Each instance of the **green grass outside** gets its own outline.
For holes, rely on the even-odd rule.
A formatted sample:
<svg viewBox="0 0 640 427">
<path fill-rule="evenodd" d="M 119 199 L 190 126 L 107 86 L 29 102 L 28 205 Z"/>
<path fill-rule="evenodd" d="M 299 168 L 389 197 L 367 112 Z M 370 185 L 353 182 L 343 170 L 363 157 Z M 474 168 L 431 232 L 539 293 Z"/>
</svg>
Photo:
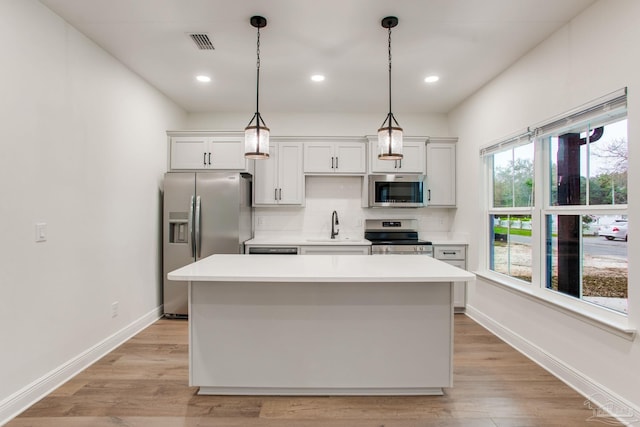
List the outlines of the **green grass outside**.
<svg viewBox="0 0 640 427">
<path fill-rule="evenodd" d="M 511 236 L 512 235 L 531 236 L 531 230 L 524 229 L 520 229 L 512 228 L 509 230 L 505 227 L 494 227 L 494 233 L 497 234 L 507 234 L 510 232 Z"/>
</svg>

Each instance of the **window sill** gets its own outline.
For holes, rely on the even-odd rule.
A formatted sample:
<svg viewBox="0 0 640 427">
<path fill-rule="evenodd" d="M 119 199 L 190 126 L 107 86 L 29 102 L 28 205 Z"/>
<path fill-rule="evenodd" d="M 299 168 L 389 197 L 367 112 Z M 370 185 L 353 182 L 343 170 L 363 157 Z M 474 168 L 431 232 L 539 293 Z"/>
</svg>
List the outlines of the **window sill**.
<svg viewBox="0 0 640 427">
<path fill-rule="evenodd" d="M 510 281 L 505 277 L 490 271 L 474 271 L 475 274 L 492 285 L 497 286 L 524 297 L 530 300 L 571 316 L 577 319 L 630 341 L 634 340 L 637 330 L 629 327 L 627 317 L 621 314 L 615 313 L 610 313 L 608 309 L 592 306 L 592 304 L 566 296 L 559 294 L 554 295 L 554 300 L 547 298 L 536 292 L 536 288 L 527 289 L 523 286 Z M 589 309 L 593 309 L 593 311 L 602 311 L 603 315 L 586 310 L 584 305 L 589 305 Z M 547 292 L 546 288 L 542 291 Z"/>
</svg>

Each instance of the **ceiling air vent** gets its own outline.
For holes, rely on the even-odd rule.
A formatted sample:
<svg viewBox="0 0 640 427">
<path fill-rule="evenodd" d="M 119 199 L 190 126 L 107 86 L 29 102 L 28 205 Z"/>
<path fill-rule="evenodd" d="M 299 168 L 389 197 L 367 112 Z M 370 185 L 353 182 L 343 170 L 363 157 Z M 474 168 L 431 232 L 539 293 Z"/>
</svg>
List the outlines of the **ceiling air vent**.
<svg viewBox="0 0 640 427">
<path fill-rule="evenodd" d="M 199 50 L 213 50 L 215 49 L 207 33 L 188 33 L 189 36 L 196 45 Z"/>
</svg>

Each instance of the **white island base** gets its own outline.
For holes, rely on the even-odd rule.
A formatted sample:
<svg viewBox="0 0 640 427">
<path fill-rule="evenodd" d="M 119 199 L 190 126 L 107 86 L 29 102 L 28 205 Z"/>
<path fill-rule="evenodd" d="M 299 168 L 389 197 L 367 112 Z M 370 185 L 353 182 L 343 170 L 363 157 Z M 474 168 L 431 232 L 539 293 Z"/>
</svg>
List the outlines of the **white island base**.
<svg viewBox="0 0 640 427">
<path fill-rule="evenodd" d="M 200 387 L 199 394 L 271 395 L 442 395 L 442 387 L 452 387 L 453 323 L 452 282 L 473 279 L 472 274 L 425 256 L 279 256 L 216 255 L 171 273 L 169 277 L 176 280 L 189 280 L 190 385 Z"/>
</svg>

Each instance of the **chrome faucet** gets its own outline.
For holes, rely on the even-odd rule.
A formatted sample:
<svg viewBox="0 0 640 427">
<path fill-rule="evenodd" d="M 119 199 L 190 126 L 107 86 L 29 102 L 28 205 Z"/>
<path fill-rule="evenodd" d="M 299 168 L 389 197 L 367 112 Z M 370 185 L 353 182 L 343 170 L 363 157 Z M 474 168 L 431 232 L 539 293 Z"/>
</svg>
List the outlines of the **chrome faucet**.
<svg viewBox="0 0 640 427">
<path fill-rule="evenodd" d="M 338 215 L 335 209 L 332 213 L 331 224 L 331 239 L 335 239 L 335 238 L 339 233 L 339 227 L 338 229 L 339 224 Z"/>
</svg>

